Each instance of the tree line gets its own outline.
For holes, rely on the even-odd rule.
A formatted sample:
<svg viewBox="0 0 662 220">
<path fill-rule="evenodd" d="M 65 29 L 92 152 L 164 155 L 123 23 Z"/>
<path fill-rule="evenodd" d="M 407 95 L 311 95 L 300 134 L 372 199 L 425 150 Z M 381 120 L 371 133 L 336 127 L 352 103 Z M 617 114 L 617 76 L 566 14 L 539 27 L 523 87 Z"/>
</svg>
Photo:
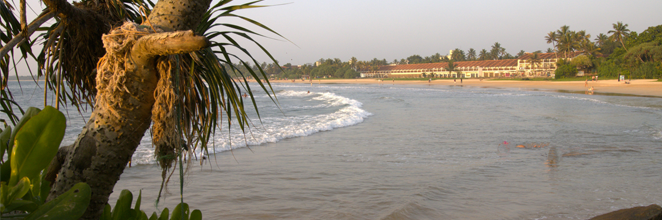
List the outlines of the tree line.
<svg viewBox="0 0 662 220">
<path fill-rule="evenodd" d="M 560 77 L 574 77 L 580 71 L 605 77 L 617 77 L 621 74 L 631 78 L 660 78 L 662 70 L 660 63 L 662 55 L 662 26 L 651 27 L 639 34 L 628 29 L 628 24 L 618 22 L 613 24 L 613 29 L 599 34 L 594 38 L 584 30 L 576 31 L 572 30 L 566 24 L 555 31 L 550 31 L 544 38 L 545 42 L 552 45 L 543 52 L 547 53 L 554 53 L 559 58 L 556 75 Z M 360 62 L 355 56 L 346 61 L 336 58 L 320 59 L 314 64 L 306 64 L 297 66 L 287 63 L 281 66 L 276 62 L 268 64 L 263 62 L 259 67 L 256 65 L 248 67 L 243 64 L 234 64 L 234 70 L 246 73 L 250 69 L 254 72 L 262 71 L 272 78 L 291 79 L 296 79 L 308 76 L 315 78 L 354 78 L 359 77 L 359 71 L 373 71 L 384 65 L 396 65 L 430 63 L 457 61 L 469 61 L 515 59 L 524 55 L 525 51 L 521 50 L 515 55 L 510 54 L 499 42 L 495 42 L 489 49 L 482 49 L 478 51 L 472 48 L 466 51 L 458 48 L 454 49 L 449 56 L 438 53 L 424 57 L 416 54 L 389 62 L 385 59 L 374 59 Z M 537 54 L 544 51 L 537 50 L 527 59 L 531 65 L 539 65 L 541 61 Z M 575 52 L 580 52 L 583 54 L 576 57 L 569 57 Z"/>
<path fill-rule="evenodd" d="M 307 76 L 315 78 L 358 78 L 360 71 L 372 71 L 377 70 L 379 66 L 429 63 L 448 62 L 451 60 L 458 61 L 492 60 L 507 59 L 513 59 L 517 57 L 507 52 L 505 48 L 496 41 L 490 50 L 483 49 L 479 52 L 471 48 L 466 52 L 458 48 L 453 51 L 450 57 L 436 53 L 430 56 L 423 57 L 415 54 L 399 60 L 395 58 L 391 63 L 384 59 L 379 59 L 375 58 L 367 61 L 361 61 L 354 57 L 350 58 L 347 62 L 337 58 L 320 59 L 314 64 L 294 65 L 287 63 L 281 66 L 278 62 L 270 63 L 263 62 L 259 65 L 247 66 L 243 63 L 233 64 L 224 64 L 225 68 L 234 70 L 235 76 L 239 77 L 243 73 L 257 72 L 262 71 L 272 78 L 289 79 L 298 79 Z M 526 53 L 522 50 L 516 56 L 520 56 Z"/>
<path fill-rule="evenodd" d="M 575 77 L 578 70 L 601 77 L 614 78 L 623 75 L 629 78 L 645 78 L 649 79 L 660 78 L 662 74 L 662 25 L 650 27 L 641 33 L 630 31 L 627 24 L 618 22 L 612 24 L 612 30 L 607 31 L 607 35 L 600 32 L 592 42 L 591 35 L 583 31 L 573 31 L 566 25 L 555 31 L 550 31 L 545 37 L 546 42 L 553 45 L 556 56 L 563 59 L 558 60 L 556 73 L 557 77 Z M 582 54 L 569 61 L 567 59 L 572 52 L 581 52 Z"/>
</svg>

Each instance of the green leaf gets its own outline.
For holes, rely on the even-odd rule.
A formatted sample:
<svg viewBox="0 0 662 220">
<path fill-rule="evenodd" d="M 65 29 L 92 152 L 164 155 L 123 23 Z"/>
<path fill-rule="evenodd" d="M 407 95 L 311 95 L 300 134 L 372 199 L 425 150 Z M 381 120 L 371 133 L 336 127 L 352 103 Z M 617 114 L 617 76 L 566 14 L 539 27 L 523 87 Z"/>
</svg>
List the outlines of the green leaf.
<svg viewBox="0 0 662 220">
<path fill-rule="evenodd" d="M 135 219 L 140 220 L 148 220 L 148 218 L 145 212 L 141 210 L 136 210 L 134 211 L 139 212 L 138 217 Z"/>
<path fill-rule="evenodd" d="M 139 211 L 140 211 L 141 202 L 141 198 L 142 190 L 140 190 L 139 193 L 139 195 L 136 202 L 134 210 Z"/>
<path fill-rule="evenodd" d="M 131 205 L 133 198 L 132 193 L 128 190 L 124 189 L 121 193 L 117 201 L 115 206 L 112 211 L 112 219 L 115 220 L 122 220 L 129 219 L 131 216 Z"/>
<path fill-rule="evenodd" d="M 10 186 L 16 183 L 20 178 L 25 177 L 33 179 L 39 174 L 39 172 L 47 167 L 55 156 L 63 138 L 66 126 L 66 118 L 61 112 L 50 106 L 46 106 L 41 112 L 33 117 L 23 125 L 17 133 L 14 142 L 15 146 L 11 155 L 11 175 L 9 183 Z"/>
<path fill-rule="evenodd" d="M 11 205 L 13 201 L 22 197 L 29 191 L 30 187 L 30 181 L 27 177 L 23 177 L 15 186 L 9 186 L 9 190 L 5 202 L 4 200 L 4 205 L 6 206 Z"/>
<path fill-rule="evenodd" d="M 38 205 L 32 201 L 28 200 L 16 200 L 6 207 L 4 211 L 7 212 L 15 211 L 17 210 L 30 212 L 36 210 L 38 207 Z"/>
<path fill-rule="evenodd" d="M 200 210 L 197 209 L 192 212 L 191 213 L 190 220 L 202 220 L 202 214 Z"/>
<path fill-rule="evenodd" d="M 101 217 L 100 216 L 100 220 L 108 220 L 112 219 L 111 206 L 108 204 L 106 204 L 104 208 L 104 211 Z"/>
<path fill-rule="evenodd" d="M 14 144 L 14 140 L 17 133 L 24 125 L 28 121 L 33 117 L 38 114 L 41 110 L 37 108 L 33 107 L 30 107 L 24 114 L 17 125 L 15 127 L 11 133 L 10 139 L 9 142 L 8 150 L 10 153 Z"/>
<path fill-rule="evenodd" d="M 9 188 L 6 183 L 7 182 L 0 182 L 0 213 L 3 213 L 6 207 L 5 206 L 6 203 L 9 190 Z"/>
<path fill-rule="evenodd" d="M 169 214 L 169 210 L 168 208 L 164 208 L 164 209 L 161 214 L 159 218 L 159 220 L 168 220 Z"/>
<path fill-rule="evenodd" d="M 40 189 L 40 198 L 42 203 L 44 203 L 46 201 L 47 197 L 50 192 L 51 188 L 50 185 L 50 181 L 43 179 L 42 180 L 42 181 Z M 43 176 L 45 177 L 45 173 Z"/>
<path fill-rule="evenodd" d="M 0 132 L 0 158 L 4 158 L 5 152 L 6 151 L 8 150 L 8 146 L 9 140 L 11 136 L 12 130 L 10 126 L 6 126 L 4 132 L 3 130 L 1 134 Z"/>
<path fill-rule="evenodd" d="M 9 182 L 10 177 L 11 173 L 11 166 L 10 159 L 7 160 L 9 161 L 7 161 L 1 165 L 0 170 L 0 181 L 5 182 L 5 183 Z"/>
<path fill-rule="evenodd" d="M 26 217 L 25 220 L 38 219 L 43 220 L 47 220 L 51 219 L 55 220 L 64 219 L 78 219 L 83 215 L 89 204 L 91 196 L 91 190 L 88 184 L 81 182 L 74 185 L 71 189 L 45 204 Z"/>
<path fill-rule="evenodd" d="M 172 214 L 171 220 L 188 220 L 189 214 L 189 207 L 187 203 L 181 203 L 177 205 L 173 211 Z"/>
<path fill-rule="evenodd" d="M 149 220 L 159 220 L 157 215 L 156 212 L 152 212 L 154 213 L 150 216 Z"/>
</svg>

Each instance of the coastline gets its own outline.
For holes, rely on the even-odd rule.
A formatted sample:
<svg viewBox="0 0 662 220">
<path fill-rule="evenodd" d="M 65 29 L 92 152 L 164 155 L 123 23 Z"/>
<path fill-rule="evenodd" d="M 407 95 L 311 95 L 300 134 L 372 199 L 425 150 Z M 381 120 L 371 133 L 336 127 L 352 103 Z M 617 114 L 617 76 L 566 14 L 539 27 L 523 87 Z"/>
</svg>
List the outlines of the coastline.
<svg viewBox="0 0 662 220">
<path fill-rule="evenodd" d="M 407 81 L 385 81 L 381 82 L 373 78 L 367 79 L 335 79 L 313 80 L 313 84 L 372 84 L 399 85 L 454 85 L 471 86 L 491 88 L 515 88 L 535 90 L 568 91 L 566 92 L 583 93 L 593 86 L 595 95 L 606 94 L 615 94 L 654 97 L 662 97 L 662 82 L 659 82 L 655 79 L 642 79 L 632 80 L 630 84 L 626 84 L 615 80 L 600 80 L 596 82 L 589 81 L 586 87 L 584 81 L 533 81 L 511 80 L 492 80 L 464 79 L 462 83 L 446 79 L 440 80 L 433 80 L 430 84 L 426 81 L 419 81 L 415 80 Z M 272 80 L 271 83 L 293 83 L 291 80 Z M 303 84 L 309 84 L 311 81 L 307 81 L 296 80 L 294 83 Z M 254 80 L 248 80 L 254 82 Z"/>
</svg>

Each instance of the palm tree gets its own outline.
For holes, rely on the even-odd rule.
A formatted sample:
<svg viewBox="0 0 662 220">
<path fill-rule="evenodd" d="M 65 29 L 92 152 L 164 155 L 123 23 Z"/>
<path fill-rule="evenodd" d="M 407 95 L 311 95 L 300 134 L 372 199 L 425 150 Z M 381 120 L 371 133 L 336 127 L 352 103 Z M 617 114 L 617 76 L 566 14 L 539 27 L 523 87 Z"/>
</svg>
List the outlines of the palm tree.
<svg viewBox="0 0 662 220">
<path fill-rule="evenodd" d="M 45 10 L 24 29 L 15 21 L 13 9 L 0 11 L 3 19 L 10 18 L 4 27 L 10 29 L 2 39 L 0 70 L 5 78 L 12 67 L 5 59 L 33 59 L 41 64 L 36 75 L 45 79 L 45 90 L 56 93 L 56 103 L 78 106 L 89 104 L 94 111 L 73 146 L 60 148 L 58 154 L 66 157 L 53 160 L 59 167 L 50 181 L 54 184 L 47 200 L 52 200 L 78 183 L 85 182 L 91 187 L 91 199 L 83 219 L 98 219 L 102 213 L 113 188 L 150 125 L 156 157 L 164 175 L 170 169 L 177 158 L 181 159 L 186 152 L 197 150 L 208 153 L 207 146 L 218 126 L 218 120 L 225 115 L 228 122 L 234 121 L 243 132 L 250 125 L 240 93 L 247 92 L 254 103 L 253 95 L 245 76 L 268 78 L 251 53 L 234 39 L 241 38 L 253 42 L 275 62 L 274 58 L 252 37 L 261 35 L 254 31 L 237 25 L 216 23 L 227 18 L 239 18 L 273 34 L 280 35 L 256 21 L 236 14 L 238 10 L 260 7 L 256 1 L 234 6 L 230 5 L 231 0 L 222 1 L 212 6 L 210 0 L 177 0 L 159 1 L 154 5 L 142 0 L 83 1 L 74 5 L 64 0 L 42 0 Z M 34 38 L 31 34 L 43 24 L 54 18 L 55 22 L 46 33 Z M 31 42 L 44 42 L 43 48 L 36 57 L 30 48 Z M 273 91 L 269 83 L 258 80 L 259 87 L 272 97 Z M 5 83 L 1 88 L 2 100 L 12 101 Z M 224 31 L 210 31 L 211 26 L 225 26 Z M 236 48 L 244 54 L 231 54 L 226 48 Z M 232 60 L 238 61 L 245 68 L 237 69 Z M 224 42 L 216 42 L 216 36 L 221 36 Z M 238 57 L 248 57 L 252 62 L 244 61 Z M 69 89 L 59 90 L 66 82 Z M 232 78 L 235 72 L 242 78 Z M 22 53 L 13 53 L 17 47 Z M 180 174 L 184 170 L 180 164 Z"/>
<path fill-rule="evenodd" d="M 505 49 L 501 47 L 500 43 L 496 42 L 495 43 L 492 47 L 491 52 L 490 50 L 490 55 L 491 55 L 493 59 L 497 60 L 501 58 L 500 57 L 505 51 Z"/>
<path fill-rule="evenodd" d="M 583 40 L 580 45 L 580 46 L 582 50 L 585 54 L 593 56 L 593 57 L 602 55 L 600 52 L 601 48 L 597 47 L 596 44 L 588 40 Z"/>
<path fill-rule="evenodd" d="M 472 61 L 476 60 L 476 51 L 472 48 L 471 48 L 468 50 L 467 59 Z"/>
<path fill-rule="evenodd" d="M 482 49 L 479 54 L 479 60 L 484 60 L 489 59 L 489 54 L 487 50 L 486 49 Z"/>
<path fill-rule="evenodd" d="M 545 36 L 545 41 L 546 39 L 547 44 L 552 44 L 554 48 L 556 48 L 556 44 L 558 37 L 557 32 L 551 31 L 546 35 L 548 36 Z M 555 53 L 555 57 L 557 57 L 556 51 Z"/>
<path fill-rule="evenodd" d="M 458 73 L 456 75 L 457 78 L 460 74 L 460 71 L 457 71 L 457 66 L 452 59 L 450 61 L 449 59 L 448 66 L 443 68 L 445 69 L 445 70 L 449 72 L 449 74 L 453 75 L 452 74 L 452 72 L 456 71 L 454 72 Z"/>
<path fill-rule="evenodd" d="M 595 41 L 596 40 L 597 45 L 601 47 L 605 45 L 609 40 L 609 37 L 606 35 L 602 33 L 601 33 L 596 37 Z"/>
<path fill-rule="evenodd" d="M 558 31 L 557 29 L 557 38 L 556 42 L 558 43 L 558 51 L 560 52 L 564 52 L 565 56 L 563 57 L 568 58 L 568 53 L 573 51 L 575 47 L 576 43 L 575 41 L 576 37 L 575 38 L 576 34 L 573 30 L 572 32 L 567 25 L 563 25 Z"/>
<path fill-rule="evenodd" d="M 537 67 L 539 67 L 540 63 L 541 63 L 541 59 L 539 57 L 539 52 L 534 52 L 527 60 L 529 64 L 530 69 L 533 70 Z"/>
<path fill-rule="evenodd" d="M 458 48 L 457 48 L 453 51 L 451 59 L 454 60 L 460 61 L 464 61 L 465 60 L 465 56 L 464 51 L 463 51 Z"/>
<path fill-rule="evenodd" d="M 625 50 L 627 51 L 627 49 L 624 44 L 623 40 L 630 34 L 630 30 L 627 28 L 629 24 L 623 24 L 623 23 L 619 21 L 619 22 L 613 24 L 613 30 L 608 31 L 608 33 L 612 33 L 611 38 L 614 41 L 619 41 Z"/>
</svg>

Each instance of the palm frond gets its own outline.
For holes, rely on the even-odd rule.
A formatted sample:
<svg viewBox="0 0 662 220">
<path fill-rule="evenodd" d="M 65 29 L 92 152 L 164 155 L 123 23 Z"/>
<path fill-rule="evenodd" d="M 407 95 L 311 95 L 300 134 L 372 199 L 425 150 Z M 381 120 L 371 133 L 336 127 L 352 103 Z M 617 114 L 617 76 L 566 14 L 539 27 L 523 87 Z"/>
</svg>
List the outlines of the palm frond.
<svg viewBox="0 0 662 220">
<path fill-rule="evenodd" d="M 238 10 L 265 7 L 255 4 L 262 1 L 256 1 L 238 5 L 229 5 L 232 0 L 223 0 L 211 7 L 205 14 L 195 32 L 210 39 L 212 47 L 207 49 L 179 56 L 177 60 L 180 65 L 175 78 L 178 99 L 177 108 L 180 115 L 178 122 L 179 131 L 186 143 L 186 149 L 195 150 L 199 146 L 202 153 L 209 154 L 208 144 L 222 123 L 227 123 L 229 130 L 236 126 L 244 133 L 250 132 L 251 121 L 246 108 L 247 101 L 242 98 L 242 92 L 247 92 L 258 120 L 262 121 L 254 95 L 247 78 L 249 76 L 255 79 L 262 78 L 266 81 L 257 80 L 259 86 L 277 106 L 278 100 L 265 72 L 249 51 L 239 43 L 237 39 L 247 40 L 257 46 L 271 59 L 276 62 L 273 56 L 260 44 L 253 37 L 269 37 L 244 26 L 216 22 L 224 18 L 231 17 L 239 18 L 260 29 L 279 37 L 283 37 L 271 29 L 254 20 L 233 14 Z M 167 169 L 173 161 L 161 161 L 169 164 L 162 164 L 163 169 Z M 228 51 L 229 47 L 238 50 L 241 54 L 234 54 Z M 226 27 L 224 31 L 215 31 L 214 27 Z M 235 67 L 235 62 L 244 67 L 243 71 Z M 254 64 L 258 67 L 255 71 L 250 64 Z M 174 150 L 170 152 L 179 152 L 179 150 Z M 241 58 L 248 57 L 247 61 Z"/>
</svg>

